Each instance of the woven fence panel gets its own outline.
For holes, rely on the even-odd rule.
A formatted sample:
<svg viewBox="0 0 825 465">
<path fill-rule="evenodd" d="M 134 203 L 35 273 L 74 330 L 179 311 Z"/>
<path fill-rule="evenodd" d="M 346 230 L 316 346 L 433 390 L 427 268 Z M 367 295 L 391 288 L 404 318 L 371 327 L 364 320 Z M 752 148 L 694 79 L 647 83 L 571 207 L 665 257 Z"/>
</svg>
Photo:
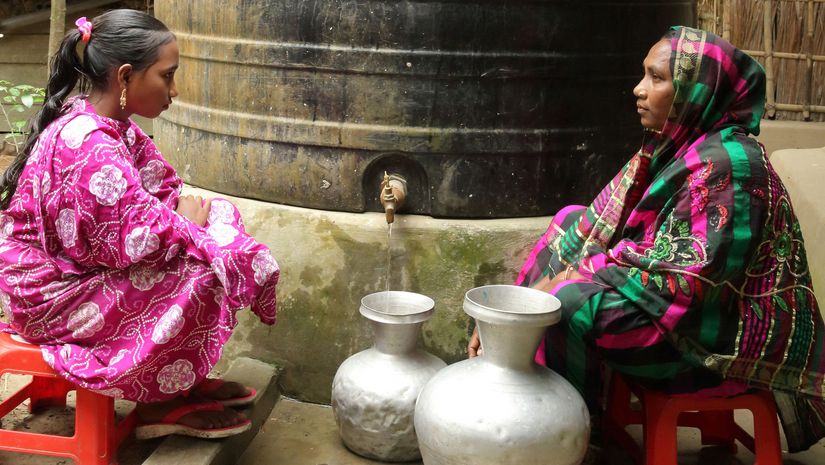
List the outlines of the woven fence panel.
<svg viewBox="0 0 825 465">
<path fill-rule="evenodd" d="M 825 0 L 700 0 L 697 5 L 701 27 L 721 35 L 756 58 L 765 67 L 768 78 L 767 86 L 768 94 L 766 117 L 785 120 L 825 121 Z"/>
</svg>

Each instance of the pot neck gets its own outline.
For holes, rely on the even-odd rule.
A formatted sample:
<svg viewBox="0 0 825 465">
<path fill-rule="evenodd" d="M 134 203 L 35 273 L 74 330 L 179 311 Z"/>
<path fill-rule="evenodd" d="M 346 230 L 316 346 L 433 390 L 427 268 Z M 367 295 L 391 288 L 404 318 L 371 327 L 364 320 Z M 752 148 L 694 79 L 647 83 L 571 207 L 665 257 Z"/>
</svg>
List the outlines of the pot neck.
<svg viewBox="0 0 825 465">
<path fill-rule="evenodd" d="M 494 324 L 477 320 L 477 324 L 482 344 L 484 359 L 490 363 L 500 367 L 521 370 L 531 370 L 535 364 L 534 359 L 537 348 L 546 328 L 542 326 L 526 326 Z"/>
<path fill-rule="evenodd" d="M 371 321 L 374 335 L 374 348 L 382 353 L 395 355 L 412 352 L 416 349 L 421 326 L 423 322 L 416 323 L 392 324 Z"/>
</svg>

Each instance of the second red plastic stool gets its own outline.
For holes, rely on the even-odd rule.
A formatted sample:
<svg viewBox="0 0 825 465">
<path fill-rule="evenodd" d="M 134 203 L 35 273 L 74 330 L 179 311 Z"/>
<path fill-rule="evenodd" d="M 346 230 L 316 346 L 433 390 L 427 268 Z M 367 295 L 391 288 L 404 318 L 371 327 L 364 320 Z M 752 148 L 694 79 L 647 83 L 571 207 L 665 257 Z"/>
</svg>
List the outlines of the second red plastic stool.
<svg viewBox="0 0 825 465">
<path fill-rule="evenodd" d="M 700 428 L 702 445 L 719 445 L 727 447 L 732 452 L 736 451 L 735 441 L 739 441 L 755 454 L 755 465 L 782 465 L 781 447 L 775 401 L 769 392 L 760 391 L 729 397 L 672 396 L 629 384 L 622 376 L 614 373 L 611 380 L 604 423 L 604 432 L 607 438 L 619 444 L 631 454 L 637 463 L 648 465 L 677 465 L 677 426 L 686 426 Z M 754 436 L 750 435 L 734 421 L 733 410 L 746 409 L 752 411 L 754 426 Z M 642 425 L 644 433 L 644 451 L 640 450 L 624 427 L 634 424 Z M 631 409 L 631 393 L 636 395 L 641 403 L 641 411 Z"/>
</svg>

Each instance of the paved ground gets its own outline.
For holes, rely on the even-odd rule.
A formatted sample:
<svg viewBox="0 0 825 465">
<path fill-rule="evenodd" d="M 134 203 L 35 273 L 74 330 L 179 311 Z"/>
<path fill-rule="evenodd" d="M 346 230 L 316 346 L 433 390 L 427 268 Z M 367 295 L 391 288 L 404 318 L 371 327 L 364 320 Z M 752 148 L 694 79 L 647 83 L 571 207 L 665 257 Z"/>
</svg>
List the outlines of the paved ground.
<svg viewBox="0 0 825 465">
<path fill-rule="evenodd" d="M 346 449 L 339 438 L 331 409 L 327 406 L 303 403 L 282 397 L 256 437 L 245 452 L 239 451 L 238 465 L 378 465 L 382 463 L 357 457 Z M 681 453 L 679 463 L 683 465 L 744 465 L 753 463 L 753 455 L 741 446 L 736 457 L 714 447 L 700 448 L 698 436 L 693 429 L 680 429 L 679 441 Z M 49 410 L 36 415 L 29 415 L 25 409 L 18 409 L 2 420 L 2 427 L 47 432 L 60 432 L 69 436 L 73 429 L 72 401 L 69 408 Z M 140 442 L 130 441 L 119 452 L 119 465 L 140 465 L 160 443 L 160 439 Z M 0 465 L 72 465 L 71 460 L 6 452 L 0 451 Z M 825 440 L 806 452 L 784 457 L 784 465 L 819 465 L 825 463 Z M 607 465 L 630 465 L 627 457 L 620 451 L 607 451 L 599 461 L 592 462 Z M 9 394 L 24 381 L 23 377 L 7 375 L 5 380 L 0 378 L 0 398 Z M 736 418 L 747 430 L 749 425 L 749 413 L 744 413 Z M 121 402 L 118 406 L 121 414 L 129 409 L 129 402 Z M 640 433 L 637 428 L 630 431 L 638 438 Z M 421 462 L 411 462 L 410 465 L 421 465 Z"/>
<path fill-rule="evenodd" d="M 328 406 L 301 403 L 290 399 L 282 398 L 276 406 L 267 422 L 241 458 L 237 465 L 371 465 L 383 463 L 369 460 L 354 455 L 344 447 L 338 435 L 332 411 Z M 701 448 L 696 430 L 682 427 L 679 436 L 680 454 L 679 463 L 683 465 L 744 465 L 753 463 L 753 454 L 740 445 L 738 453 L 734 456 L 719 448 L 711 447 Z M 825 463 L 825 440 L 804 453 L 784 457 L 784 465 L 820 465 Z M 601 460 L 594 461 L 593 464 L 616 465 L 631 465 L 629 459 L 621 451 L 609 450 L 602 454 Z M 737 416 L 737 421 L 749 430 L 750 414 L 744 413 Z M 635 428 L 630 431 L 639 440 L 640 428 Z M 422 462 L 411 462 L 410 465 L 420 465 Z"/>
<path fill-rule="evenodd" d="M 237 465 L 260 465 L 264 464 L 291 465 L 370 465 L 384 463 L 362 458 L 348 451 L 343 444 L 338 435 L 331 408 L 327 406 L 303 403 L 286 398 L 282 398 L 275 407 L 269 419 L 239 461 Z M 422 462 L 410 462 L 411 465 L 420 465 Z"/>
</svg>

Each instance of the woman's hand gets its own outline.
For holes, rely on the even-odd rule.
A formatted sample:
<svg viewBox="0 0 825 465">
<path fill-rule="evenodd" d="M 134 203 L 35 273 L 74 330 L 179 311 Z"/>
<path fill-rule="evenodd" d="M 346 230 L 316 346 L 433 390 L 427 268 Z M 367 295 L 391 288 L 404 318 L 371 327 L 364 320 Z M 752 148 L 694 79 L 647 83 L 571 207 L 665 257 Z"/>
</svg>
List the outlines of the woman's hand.
<svg viewBox="0 0 825 465">
<path fill-rule="evenodd" d="M 179 197 L 176 212 L 188 219 L 199 226 L 203 227 L 207 220 L 211 206 L 211 199 L 207 199 L 205 203 L 201 196 L 184 195 Z"/>
<path fill-rule="evenodd" d="M 468 357 L 471 358 L 478 356 L 483 355 L 483 348 L 482 350 L 477 326 L 474 329 L 467 347 Z"/>
<path fill-rule="evenodd" d="M 552 278 L 548 275 L 544 277 L 530 286 L 531 288 L 550 293 L 560 282 L 567 280 L 585 280 L 586 278 L 573 268 L 571 268 L 558 274 Z M 468 356 L 471 358 L 478 356 L 483 355 L 483 349 L 482 349 L 477 327 L 474 329 L 467 347 Z"/>
<path fill-rule="evenodd" d="M 569 268 L 559 273 L 551 279 L 549 275 L 545 276 L 541 279 L 530 286 L 531 288 L 540 290 L 549 293 L 560 283 L 567 280 L 585 280 L 586 278 L 573 268 Z"/>
<path fill-rule="evenodd" d="M 531 288 L 546 292 L 550 292 L 561 279 L 561 273 L 552 278 L 548 275 L 541 278 L 541 279 L 530 285 Z"/>
</svg>

